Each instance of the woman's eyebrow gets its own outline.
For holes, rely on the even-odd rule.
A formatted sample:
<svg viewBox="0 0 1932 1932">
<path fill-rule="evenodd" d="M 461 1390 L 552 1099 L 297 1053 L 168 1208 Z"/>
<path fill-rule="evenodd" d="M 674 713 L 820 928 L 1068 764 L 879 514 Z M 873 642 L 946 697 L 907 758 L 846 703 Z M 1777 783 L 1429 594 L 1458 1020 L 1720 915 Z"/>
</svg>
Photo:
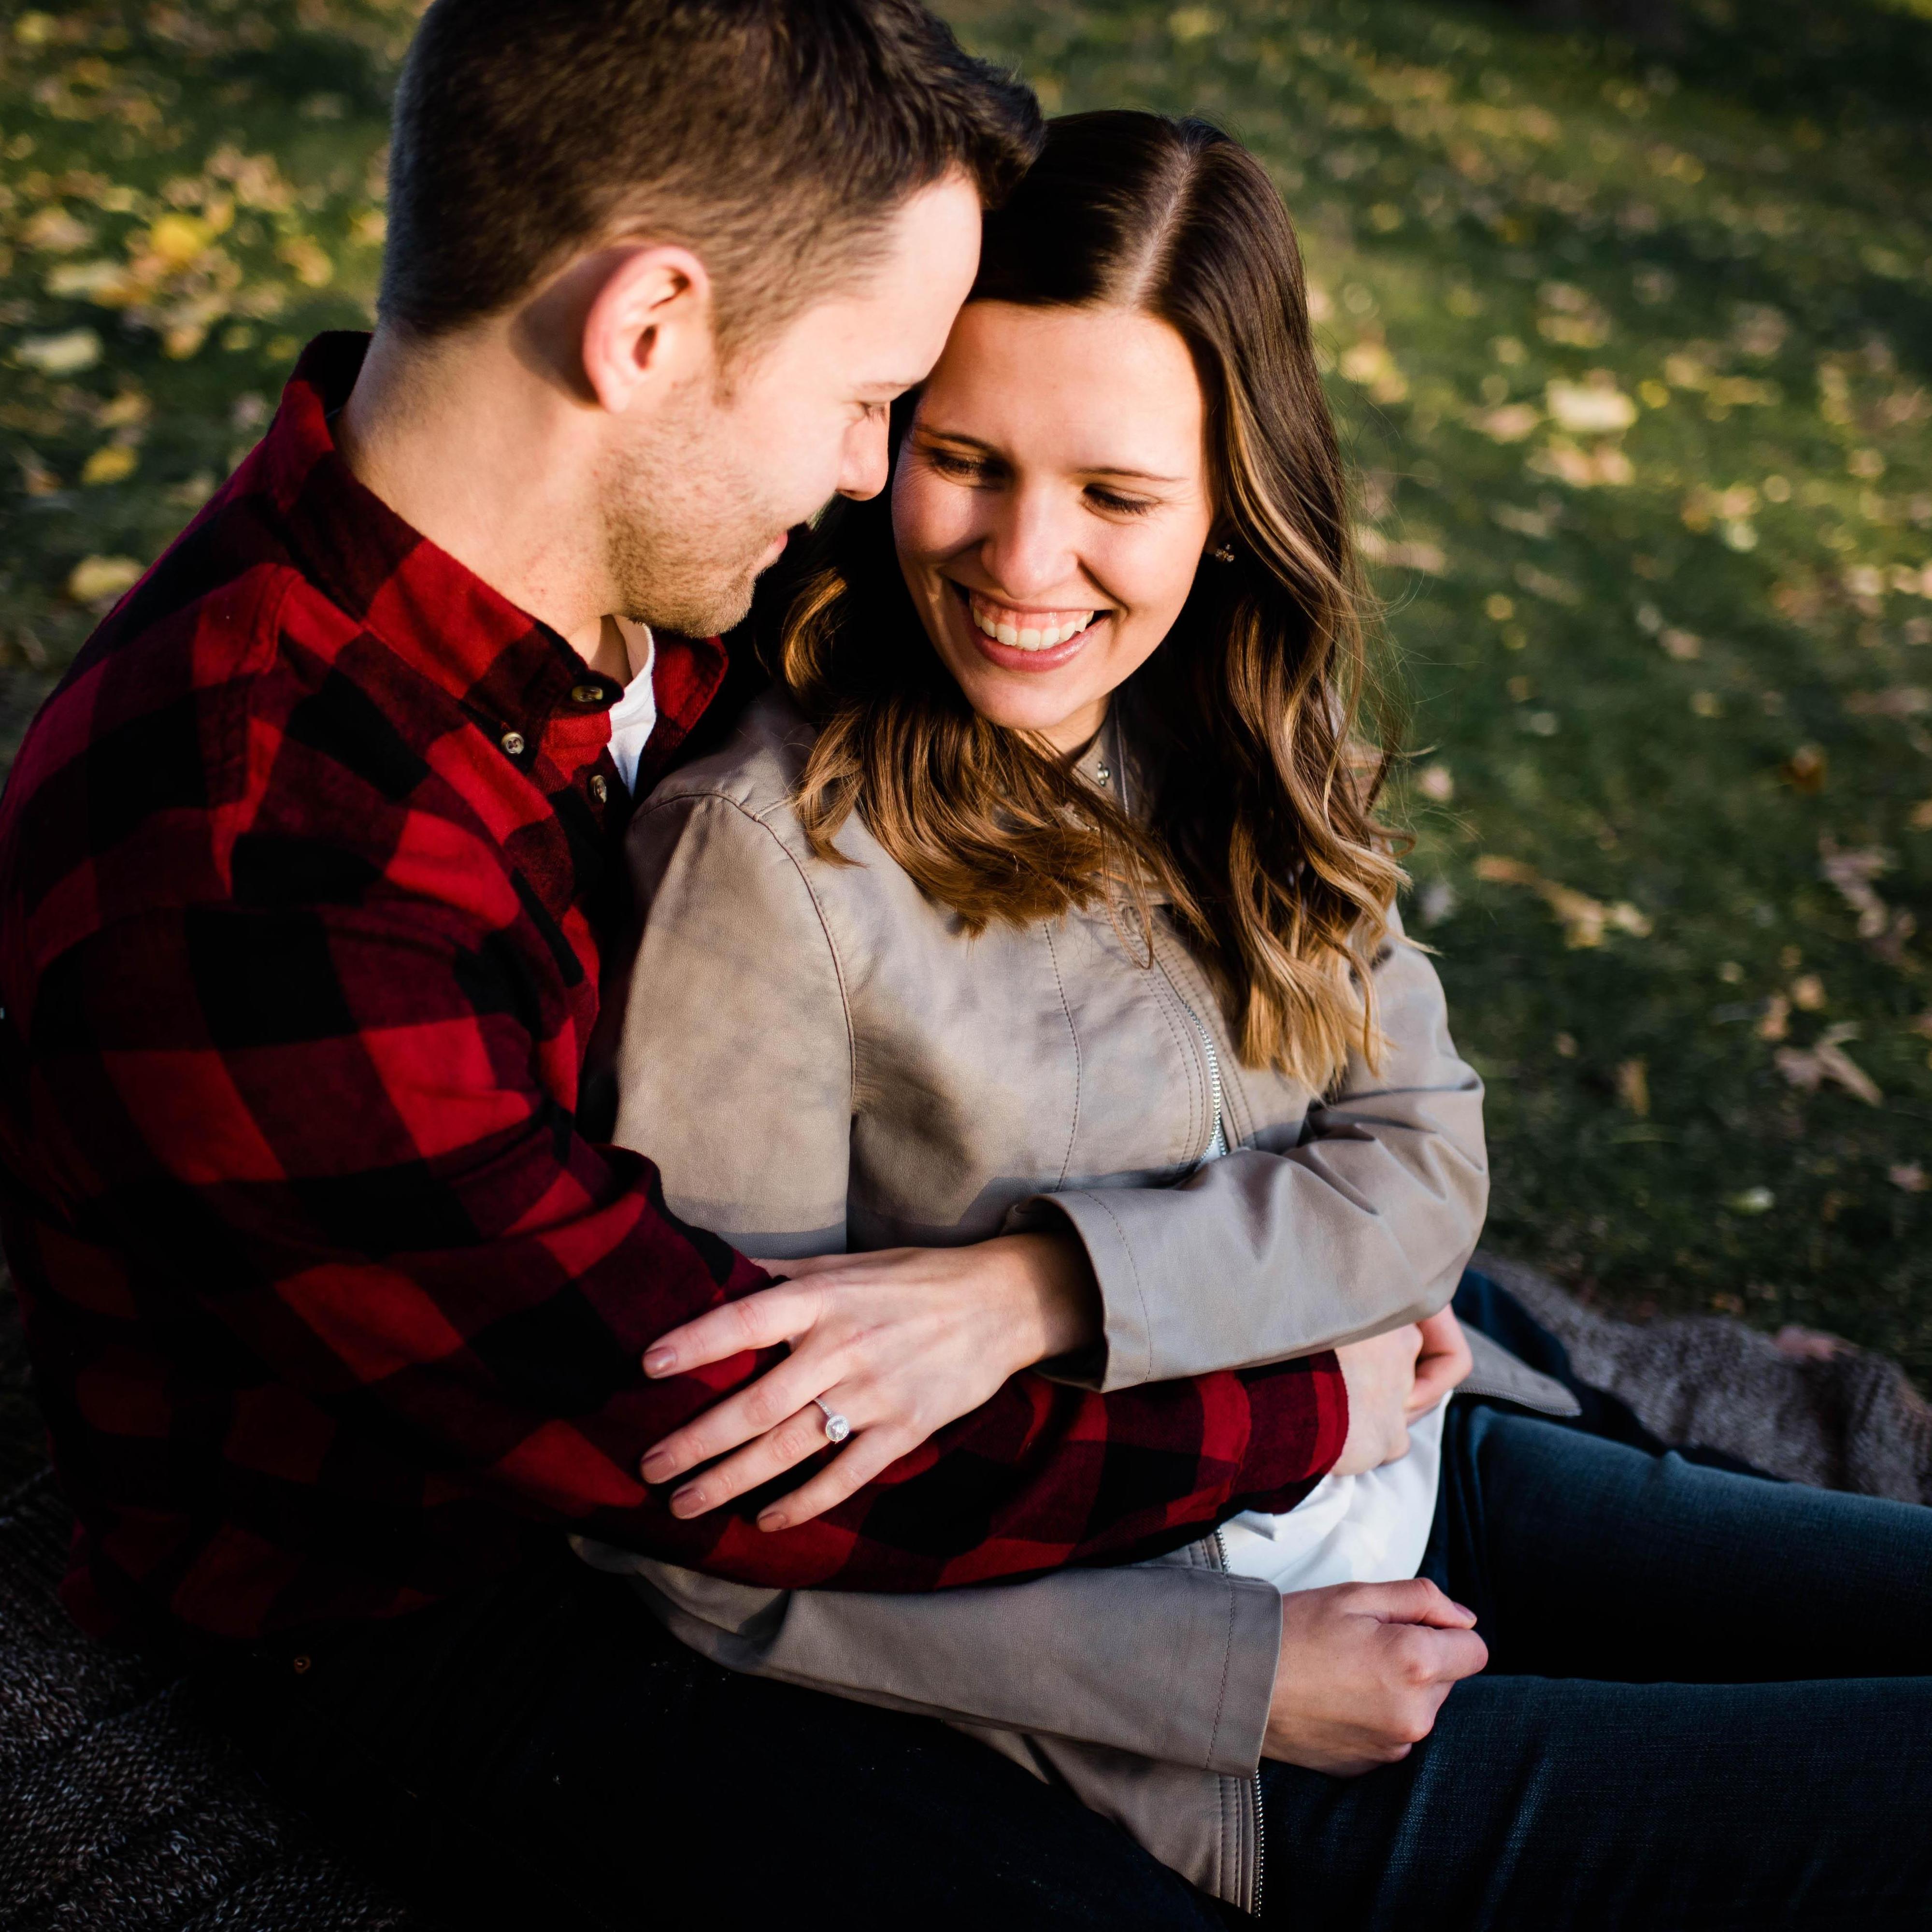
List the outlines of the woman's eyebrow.
<svg viewBox="0 0 1932 1932">
<path fill-rule="evenodd" d="M 1081 466 L 1080 473 L 1090 476 L 1130 478 L 1154 484 L 1179 484 L 1188 480 L 1185 478 L 1148 471 L 1130 466 L 1091 465 Z"/>
<path fill-rule="evenodd" d="M 1176 485 L 1186 482 L 1188 478 L 1126 466 L 1090 464 L 1072 466 L 1079 475 L 1136 479 L 1147 483 Z M 993 446 L 967 433 L 921 424 L 917 426 L 917 434 L 940 441 L 968 446 L 989 455 L 998 456 L 1000 453 Z"/>
</svg>

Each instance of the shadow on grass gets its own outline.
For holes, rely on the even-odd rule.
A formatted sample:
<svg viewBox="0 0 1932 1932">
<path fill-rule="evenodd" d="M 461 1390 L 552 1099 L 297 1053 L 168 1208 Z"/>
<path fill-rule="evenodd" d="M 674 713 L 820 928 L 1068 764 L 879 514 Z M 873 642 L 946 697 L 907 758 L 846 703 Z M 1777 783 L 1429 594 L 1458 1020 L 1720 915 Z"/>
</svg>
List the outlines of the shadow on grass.
<svg viewBox="0 0 1932 1932">
<path fill-rule="evenodd" d="M 1614 34 L 1636 52 L 1667 63 L 1685 84 L 1739 98 L 1767 112 L 1807 114 L 1825 130 L 1855 121 L 1868 134 L 1875 119 L 1890 122 L 1898 138 L 1932 152 L 1932 8 L 1922 12 L 1912 0 L 1522 0 L 1514 4 L 1466 10 L 1498 12 L 1564 30 L 1592 29 Z"/>
</svg>

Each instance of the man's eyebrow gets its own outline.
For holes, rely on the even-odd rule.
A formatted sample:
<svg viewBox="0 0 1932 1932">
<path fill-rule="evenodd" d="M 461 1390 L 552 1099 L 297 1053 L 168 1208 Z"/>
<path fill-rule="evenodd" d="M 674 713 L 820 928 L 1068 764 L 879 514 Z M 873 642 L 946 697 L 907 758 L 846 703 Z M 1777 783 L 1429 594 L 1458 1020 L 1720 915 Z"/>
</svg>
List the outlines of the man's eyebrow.
<svg viewBox="0 0 1932 1932">
<path fill-rule="evenodd" d="M 1076 466 L 1082 475 L 1134 479 L 1152 484 L 1180 484 L 1187 478 L 1126 466 L 1084 465 Z M 968 434 L 923 424 L 919 425 L 919 434 L 942 441 L 964 445 L 991 455 L 998 456 L 999 453 L 993 446 Z"/>
</svg>

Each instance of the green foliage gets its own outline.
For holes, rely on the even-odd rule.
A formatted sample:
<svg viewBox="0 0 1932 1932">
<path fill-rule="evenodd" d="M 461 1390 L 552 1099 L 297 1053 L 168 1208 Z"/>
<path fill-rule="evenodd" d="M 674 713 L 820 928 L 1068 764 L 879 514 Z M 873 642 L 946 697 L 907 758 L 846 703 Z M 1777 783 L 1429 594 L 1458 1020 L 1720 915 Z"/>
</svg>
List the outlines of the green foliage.
<svg viewBox="0 0 1932 1932">
<path fill-rule="evenodd" d="M 1018 65 L 1056 110 L 1122 104 L 1208 113 L 1267 158 L 1302 228 L 1331 385 L 1362 478 L 1359 518 L 1410 698 L 1412 744 L 1394 807 L 1416 834 L 1411 927 L 1440 950 L 1460 1040 L 1490 1080 L 1497 1192 L 1490 1238 L 1623 1305 L 1721 1309 L 1830 1327 L 1932 1369 L 1932 182 L 1922 105 L 1932 85 L 1932 24 L 1916 0 L 1686 4 L 1658 47 L 1541 28 L 1510 13 L 1390 0 L 1219 0 L 1212 6 L 960 0 L 950 9 L 973 45 Z M 366 314 L 378 260 L 385 93 L 414 8 L 339 0 L 247 6 L 98 5 L 15 17 L 0 72 L 0 644 L 13 729 L 114 592 L 116 570 L 150 559 L 256 433 L 299 340 Z"/>
</svg>

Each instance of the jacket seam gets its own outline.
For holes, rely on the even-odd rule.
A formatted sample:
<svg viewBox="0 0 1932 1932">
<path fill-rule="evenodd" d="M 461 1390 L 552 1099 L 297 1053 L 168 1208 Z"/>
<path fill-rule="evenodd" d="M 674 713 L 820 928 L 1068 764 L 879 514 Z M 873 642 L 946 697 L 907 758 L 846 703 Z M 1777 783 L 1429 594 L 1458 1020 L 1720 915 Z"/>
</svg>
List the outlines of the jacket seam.
<svg viewBox="0 0 1932 1932">
<path fill-rule="evenodd" d="M 1066 1022 L 1074 1060 L 1072 1117 L 1061 1168 L 1055 1184 L 1056 1190 L 1064 1186 L 1071 1168 L 1079 1126 L 1082 1086 L 1082 1060 L 1080 1042 L 1059 965 L 1051 924 L 1043 924 L 1042 928 L 1063 1012 Z"/>
<path fill-rule="evenodd" d="M 1203 1764 L 1204 1770 L 1210 1768 L 1217 1754 L 1219 1736 L 1225 1715 L 1226 1694 L 1230 1672 L 1236 1623 L 1236 1592 L 1232 1584 L 1226 1584 L 1226 1624 L 1223 1654 L 1214 1715 L 1208 1741 L 1208 1754 Z"/>
<path fill-rule="evenodd" d="M 1198 1060 L 1197 1044 L 1183 1033 L 1168 1002 L 1180 1000 L 1165 967 L 1156 960 L 1154 970 L 1159 973 L 1153 1003 L 1169 1030 L 1170 1036 L 1187 1072 L 1190 1113 L 1186 1153 L 1178 1164 L 1184 1167 L 1194 1157 L 1191 1151 L 1199 1136 L 1196 1125 L 1197 1114 L 1204 1117 L 1208 1100 L 1204 1090 L 1204 1076 Z"/>
<path fill-rule="evenodd" d="M 1124 1227 L 1099 1190 L 1089 1190 L 1085 1196 L 1109 1221 L 1127 1263 L 1141 1312 L 1142 1331 L 1144 1339 L 1144 1353 L 1141 1380 L 1143 1383 L 1152 1380 L 1154 1353 L 1151 1317 L 1135 1255 Z"/>
<path fill-rule="evenodd" d="M 848 1047 L 849 1097 L 853 1112 L 857 1112 L 859 1090 L 856 1060 L 856 1028 L 850 995 L 841 957 L 821 901 L 796 853 L 764 817 L 724 791 L 709 788 L 687 790 L 648 802 L 642 810 L 652 814 L 680 803 L 714 802 L 725 806 L 770 837 L 794 870 L 806 893 L 826 946 L 839 992 Z"/>
</svg>

